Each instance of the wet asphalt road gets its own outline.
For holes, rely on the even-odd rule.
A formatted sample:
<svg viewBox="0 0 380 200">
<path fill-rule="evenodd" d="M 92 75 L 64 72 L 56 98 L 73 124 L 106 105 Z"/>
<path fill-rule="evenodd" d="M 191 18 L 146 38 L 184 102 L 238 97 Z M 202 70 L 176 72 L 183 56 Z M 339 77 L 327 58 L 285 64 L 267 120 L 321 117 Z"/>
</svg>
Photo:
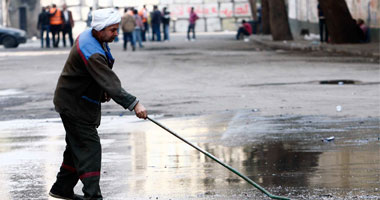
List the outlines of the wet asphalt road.
<svg viewBox="0 0 380 200">
<path fill-rule="evenodd" d="M 274 194 L 297 199 L 380 199 L 380 150 L 379 77 L 380 67 L 376 64 L 357 58 L 275 51 L 260 48 L 249 43 L 236 43 L 230 39 L 233 35 L 201 35 L 198 40 L 203 43 L 187 43 L 181 40 L 181 36 L 174 37 L 172 43 L 147 44 L 146 49 L 132 58 L 130 51 L 124 59 L 119 46 L 114 45 L 116 58 L 121 61 L 115 70 L 122 78 L 123 84 L 133 89 L 151 112 L 153 117 L 186 139 L 206 150 L 241 172 Z M 99 131 L 103 149 L 101 188 L 105 199 L 269 199 L 237 176 L 148 121 L 139 120 L 129 113 L 121 111 L 117 105 L 113 103 L 103 106 L 104 116 Z M 62 160 L 62 153 L 64 149 L 64 129 L 51 104 L 55 83 L 67 55 L 68 49 L 51 50 L 41 53 L 34 43 L 12 51 L 0 49 L 0 120 L 0 199 L 49 199 L 48 193 Z M 367 84 L 326 86 L 317 85 L 316 80 L 346 78 L 358 80 Z M 140 59 L 145 54 L 152 55 L 153 60 L 147 61 Z M 137 82 L 145 75 L 149 78 L 143 83 Z M 333 136 L 335 140 L 327 142 L 321 140 Z M 81 194 L 80 182 L 74 190 Z M 121 63 L 129 63 L 131 67 L 125 68 Z M 342 111 L 336 111 L 336 105 L 341 105 Z M 252 63 L 254 70 L 244 67 Z"/>
<path fill-rule="evenodd" d="M 194 144 L 206 150 L 249 177 L 272 193 L 298 199 L 378 199 L 380 151 L 377 128 L 378 120 L 361 121 L 310 116 L 306 117 L 290 116 L 263 118 L 251 111 L 242 111 L 237 113 L 229 112 L 206 116 L 167 119 L 157 116 L 153 117 Z M 99 131 L 103 148 L 103 157 L 101 186 L 106 199 L 267 199 L 256 189 L 232 173 L 151 123 L 126 116 L 103 117 L 103 122 Z M 48 199 L 47 193 L 55 179 L 55 175 L 61 162 L 61 155 L 64 149 L 64 132 L 59 119 L 49 119 L 0 121 L 1 162 L 0 195 L 6 199 Z M 335 135 L 335 141 L 324 143 L 321 139 Z M 77 185 L 76 192 L 80 193 L 81 184 Z M 309 123 L 307 127 L 300 126 L 304 122 Z M 352 127 L 356 123 L 362 123 L 357 127 Z"/>
</svg>

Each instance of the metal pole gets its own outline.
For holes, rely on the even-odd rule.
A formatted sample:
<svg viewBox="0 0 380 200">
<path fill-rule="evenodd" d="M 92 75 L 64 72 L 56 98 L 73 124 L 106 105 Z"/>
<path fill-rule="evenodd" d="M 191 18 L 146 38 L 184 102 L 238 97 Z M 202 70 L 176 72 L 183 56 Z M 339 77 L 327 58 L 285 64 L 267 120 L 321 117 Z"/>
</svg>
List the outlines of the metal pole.
<svg viewBox="0 0 380 200">
<path fill-rule="evenodd" d="M 223 166 L 243 179 L 258 189 L 269 197 L 273 199 L 290 200 L 290 198 L 274 195 L 269 192 L 259 185 L 246 176 L 242 174 L 238 171 L 230 166 L 224 163 L 214 156 L 208 152 L 193 144 L 181 137 L 169 129 L 165 127 L 165 126 L 154 120 L 149 117 L 147 117 L 147 119 L 159 126 L 176 137 L 189 145 L 199 151 L 205 155 Z"/>
</svg>

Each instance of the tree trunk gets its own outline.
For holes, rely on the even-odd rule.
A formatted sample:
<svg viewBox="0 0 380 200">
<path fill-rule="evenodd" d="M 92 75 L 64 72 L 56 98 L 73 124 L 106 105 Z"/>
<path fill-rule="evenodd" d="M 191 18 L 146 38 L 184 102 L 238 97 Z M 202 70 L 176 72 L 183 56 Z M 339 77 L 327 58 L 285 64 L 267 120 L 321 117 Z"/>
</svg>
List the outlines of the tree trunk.
<svg viewBox="0 0 380 200">
<path fill-rule="evenodd" d="M 256 0 L 249 0 L 251 10 L 251 14 L 254 21 L 257 21 L 257 11 L 256 4 Z"/>
<path fill-rule="evenodd" d="M 285 5 L 285 1 L 283 0 L 268 0 L 269 5 L 269 9 L 270 27 L 272 33 L 272 37 L 274 41 L 287 40 L 293 40 L 293 38 L 290 30 L 288 18 L 288 14 Z"/>
<path fill-rule="evenodd" d="M 361 29 L 357 26 L 356 21 L 352 17 L 349 11 L 345 0 L 318 0 L 320 4 L 320 7 L 323 12 L 326 19 L 326 23 L 329 35 L 330 41 L 333 43 L 359 43 L 363 33 L 362 33 Z"/>
<path fill-rule="evenodd" d="M 262 18 L 261 22 L 262 34 L 266 35 L 271 34 L 270 26 L 269 13 L 269 5 L 268 0 L 262 0 L 261 10 L 262 12 Z"/>
</svg>

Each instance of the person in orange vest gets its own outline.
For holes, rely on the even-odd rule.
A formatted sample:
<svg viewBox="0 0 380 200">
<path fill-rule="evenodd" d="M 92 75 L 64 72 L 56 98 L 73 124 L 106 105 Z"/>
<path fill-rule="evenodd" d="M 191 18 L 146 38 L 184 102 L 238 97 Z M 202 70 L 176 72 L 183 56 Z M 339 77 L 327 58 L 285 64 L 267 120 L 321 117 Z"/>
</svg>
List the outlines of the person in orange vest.
<svg viewBox="0 0 380 200">
<path fill-rule="evenodd" d="M 141 31 L 142 41 L 146 41 L 146 32 L 149 32 L 148 19 L 148 12 L 146 8 L 146 5 L 143 5 L 143 8 L 139 11 L 138 15 L 139 14 L 142 20 L 144 27 L 145 28 Z"/>
<path fill-rule="evenodd" d="M 61 10 L 56 7 L 56 4 L 52 4 L 52 8 L 49 10 L 50 16 L 51 14 L 50 21 L 50 29 L 52 34 L 53 46 L 53 47 L 57 48 L 60 40 L 60 33 L 62 29 L 63 23 L 63 19 Z M 57 39 L 56 37 L 57 35 Z"/>
</svg>

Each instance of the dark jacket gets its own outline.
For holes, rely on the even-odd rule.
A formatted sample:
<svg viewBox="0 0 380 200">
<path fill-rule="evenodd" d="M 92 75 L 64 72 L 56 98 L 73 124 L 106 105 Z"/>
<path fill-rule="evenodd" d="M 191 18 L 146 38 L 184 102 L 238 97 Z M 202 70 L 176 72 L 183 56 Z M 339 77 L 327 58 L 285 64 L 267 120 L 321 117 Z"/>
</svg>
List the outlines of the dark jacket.
<svg viewBox="0 0 380 200">
<path fill-rule="evenodd" d="M 100 124 L 101 108 L 101 103 L 105 92 L 117 103 L 126 109 L 133 110 L 138 101 L 134 96 L 126 92 L 121 86 L 120 80 L 112 70 L 114 60 L 106 43 L 102 46 L 92 35 L 91 28 L 80 34 L 73 47 L 66 62 L 57 84 L 54 97 L 54 103 L 56 111 L 67 116 L 72 118 L 78 122 L 97 126 Z"/>
<path fill-rule="evenodd" d="M 162 23 L 165 25 L 169 25 L 170 21 L 170 12 L 166 11 L 163 11 L 162 16 Z"/>
<path fill-rule="evenodd" d="M 68 10 L 67 9 L 68 15 L 68 19 L 66 19 L 64 13 L 65 11 L 62 10 L 62 17 L 64 24 L 70 24 L 71 28 L 75 27 L 74 26 L 74 21 L 72 16 L 72 12 Z"/>
<path fill-rule="evenodd" d="M 40 29 L 41 29 L 42 26 L 45 26 L 50 24 L 50 22 L 49 17 L 50 17 L 48 12 L 44 11 L 39 14 L 37 28 Z"/>
<path fill-rule="evenodd" d="M 160 24 L 161 22 L 161 17 L 162 19 L 161 12 L 158 10 L 154 10 L 152 14 L 151 21 L 152 24 Z"/>
</svg>

